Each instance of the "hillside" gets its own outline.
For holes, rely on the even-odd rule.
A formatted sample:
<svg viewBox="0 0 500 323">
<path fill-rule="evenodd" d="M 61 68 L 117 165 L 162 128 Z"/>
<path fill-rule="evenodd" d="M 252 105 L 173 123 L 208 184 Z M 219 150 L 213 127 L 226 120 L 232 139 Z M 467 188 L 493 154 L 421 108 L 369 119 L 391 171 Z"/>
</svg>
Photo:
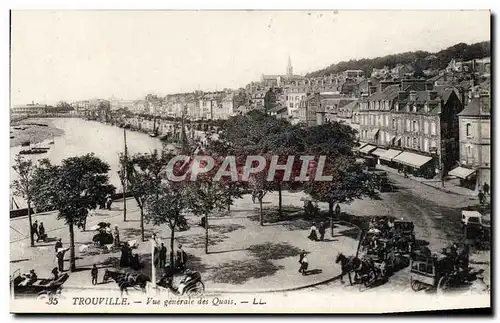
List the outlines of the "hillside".
<svg viewBox="0 0 500 323">
<path fill-rule="evenodd" d="M 305 77 L 319 77 L 352 69 L 359 69 L 370 75 L 373 68 L 381 69 L 385 66 L 392 68 L 399 64 L 411 64 L 415 69 L 415 71 L 429 68 L 434 69 L 442 69 L 446 67 L 452 58 L 467 60 L 482 58 L 487 57 L 491 55 L 490 41 L 486 41 L 469 45 L 464 43 L 460 43 L 435 53 L 423 51 L 408 52 L 367 59 L 367 58 L 355 60 L 343 61 L 320 70 L 309 73 Z M 431 55 L 435 55 L 434 59 L 426 60 Z"/>
</svg>

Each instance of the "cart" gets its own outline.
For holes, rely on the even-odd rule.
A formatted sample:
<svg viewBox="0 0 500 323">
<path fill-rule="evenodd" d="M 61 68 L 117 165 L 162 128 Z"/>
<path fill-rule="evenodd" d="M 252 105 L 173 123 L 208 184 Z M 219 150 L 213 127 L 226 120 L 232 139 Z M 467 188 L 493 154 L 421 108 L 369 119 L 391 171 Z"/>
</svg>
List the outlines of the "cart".
<svg viewBox="0 0 500 323">
<path fill-rule="evenodd" d="M 42 299 L 61 294 L 62 286 L 69 276 L 67 273 L 63 273 L 57 280 L 49 279 L 39 278 L 31 284 L 25 285 L 23 283 L 25 280 L 27 278 L 20 274 L 14 274 L 11 280 L 11 288 L 15 298 L 16 296 L 29 297 L 35 297 L 39 299 Z"/>
</svg>

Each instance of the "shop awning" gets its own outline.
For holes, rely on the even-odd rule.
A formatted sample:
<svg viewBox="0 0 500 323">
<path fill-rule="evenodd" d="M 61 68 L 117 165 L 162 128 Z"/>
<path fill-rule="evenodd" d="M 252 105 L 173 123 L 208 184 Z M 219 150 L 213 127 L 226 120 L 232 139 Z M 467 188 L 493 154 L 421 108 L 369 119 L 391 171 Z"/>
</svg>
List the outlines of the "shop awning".
<svg viewBox="0 0 500 323">
<path fill-rule="evenodd" d="M 394 138 L 395 140 L 396 136 L 391 136 L 390 139 L 389 143 L 390 141 L 390 143 L 394 143 Z"/>
<path fill-rule="evenodd" d="M 397 156 L 403 152 L 398 150 L 392 149 L 388 149 L 390 150 L 387 150 L 386 154 L 382 156 L 380 156 L 380 158 L 387 161 L 391 161 Z"/>
<path fill-rule="evenodd" d="M 421 167 L 432 159 L 432 157 L 417 154 L 408 152 L 403 152 L 397 156 L 393 159 L 393 161 L 409 166 L 416 168 L 420 168 Z"/>
<path fill-rule="evenodd" d="M 376 138 L 375 137 L 379 131 L 379 129 L 373 129 L 371 132 L 371 133 L 372 138 Z"/>
<path fill-rule="evenodd" d="M 403 136 L 397 136 L 395 140 L 395 142 L 397 142 L 401 141 L 402 137 Z"/>
<path fill-rule="evenodd" d="M 376 146 L 370 145 L 369 144 L 365 146 L 361 149 L 360 150 L 361 153 L 365 153 L 368 154 L 377 148 Z"/>
<path fill-rule="evenodd" d="M 476 172 L 476 170 L 462 167 L 457 167 L 449 172 L 448 175 L 455 176 L 464 179 L 466 179 Z"/>
<path fill-rule="evenodd" d="M 377 148 L 376 150 L 372 152 L 372 154 L 380 157 L 386 154 L 387 152 L 387 150 L 381 148 Z"/>
</svg>

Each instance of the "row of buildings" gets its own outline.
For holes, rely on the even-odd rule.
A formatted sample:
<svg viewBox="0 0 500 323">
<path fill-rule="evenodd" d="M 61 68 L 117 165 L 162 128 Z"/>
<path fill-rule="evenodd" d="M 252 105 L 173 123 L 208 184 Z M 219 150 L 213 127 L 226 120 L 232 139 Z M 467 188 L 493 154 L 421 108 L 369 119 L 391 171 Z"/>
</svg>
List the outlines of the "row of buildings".
<svg viewBox="0 0 500 323">
<path fill-rule="evenodd" d="M 350 70 L 322 77 L 305 77 L 293 73 L 293 66 L 289 57 L 285 75 L 262 75 L 260 82 L 252 82 L 242 89 L 207 92 L 198 91 L 160 96 L 150 94 L 139 100 L 124 100 L 113 97 L 107 100 L 98 99 L 70 102 L 75 114 L 106 109 L 113 111 L 124 110 L 137 115 L 145 114 L 166 117 L 177 117 L 186 116 L 192 120 L 211 120 L 224 119 L 256 109 L 263 109 L 279 118 L 284 118 L 293 123 L 303 122 L 311 126 L 333 121 L 344 123 L 355 129 L 360 142 L 359 153 L 368 158 L 374 158 L 378 163 L 412 172 L 416 175 L 430 177 L 454 176 L 461 178 L 462 184 L 474 189 L 484 182 L 489 182 L 490 152 L 490 116 L 489 112 L 490 74 L 490 59 L 486 58 L 464 62 L 452 59 L 446 68 L 440 71 L 423 70 L 424 77 L 414 78 L 414 68 L 410 65 L 398 64 L 391 68 L 374 69 L 369 77 L 361 70 Z M 29 114 L 45 110 L 42 106 L 33 104 L 12 108 L 16 112 Z"/>
</svg>

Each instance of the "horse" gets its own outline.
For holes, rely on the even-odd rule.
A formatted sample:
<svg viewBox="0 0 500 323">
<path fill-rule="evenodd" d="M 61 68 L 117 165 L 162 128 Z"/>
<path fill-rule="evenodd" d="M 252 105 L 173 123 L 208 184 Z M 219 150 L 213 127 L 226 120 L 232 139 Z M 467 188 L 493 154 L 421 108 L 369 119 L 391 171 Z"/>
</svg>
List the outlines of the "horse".
<svg viewBox="0 0 500 323">
<path fill-rule="evenodd" d="M 146 293 L 146 285 L 152 280 L 147 276 L 142 274 L 134 273 L 125 273 L 117 272 L 109 270 L 106 270 L 102 280 L 105 282 L 111 278 L 117 283 L 120 289 L 122 295 L 124 290 L 127 295 L 128 295 L 127 287 L 131 287 L 135 288 L 139 287 L 143 293 Z"/>
<path fill-rule="evenodd" d="M 343 275 L 348 273 L 349 282 L 352 287 L 352 281 L 350 273 L 354 271 L 355 275 L 354 280 L 358 281 L 360 277 L 367 277 L 371 272 L 376 278 L 379 274 L 373 261 L 369 259 L 361 259 L 357 257 L 353 256 L 347 257 L 340 252 L 337 256 L 335 263 L 339 263 L 340 262 L 342 270 L 340 278 L 343 284 Z"/>
</svg>

